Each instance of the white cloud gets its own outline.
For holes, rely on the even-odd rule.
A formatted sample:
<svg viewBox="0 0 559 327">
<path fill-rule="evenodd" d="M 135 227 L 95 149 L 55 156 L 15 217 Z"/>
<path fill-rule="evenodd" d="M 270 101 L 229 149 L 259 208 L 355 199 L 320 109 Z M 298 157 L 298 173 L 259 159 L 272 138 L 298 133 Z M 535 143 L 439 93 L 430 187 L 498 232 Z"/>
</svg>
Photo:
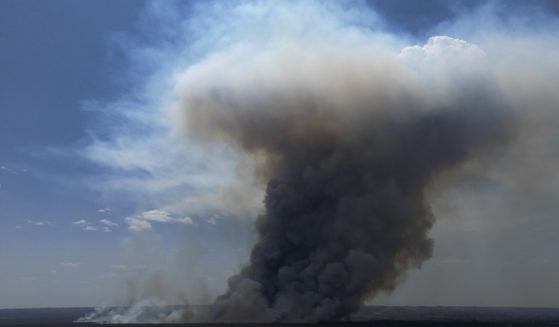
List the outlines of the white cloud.
<svg viewBox="0 0 559 327">
<path fill-rule="evenodd" d="M 20 225 L 16 225 L 15 228 L 17 229 L 21 229 L 24 227 Z"/>
<path fill-rule="evenodd" d="M 213 217 L 207 220 L 208 224 L 215 225 L 217 224 L 217 220 Z"/>
<path fill-rule="evenodd" d="M 435 59 L 446 59 L 450 60 L 453 57 L 459 56 L 464 61 L 481 58 L 485 56 L 485 52 L 477 46 L 460 39 L 454 38 L 447 36 L 433 36 L 428 39 L 427 43 L 423 46 L 412 46 L 406 47 L 402 50 L 400 55 L 405 57 L 409 56 L 416 60 Z"/>
<path fill-rule="evenodd" d="M 44 221 L 28 220 L 27 223 L 31 225 L 38 226 L 51 226 L 55 225 L 55 223 L 50 221 Z"/>
<path fill-rule="evenodd" d="M 161 222 L 167 222 L 171 219 L 168 214 L 165 210 L 161 210 L 157 209 L 156 210 L 152 210 L 146 211 L 139 215 L 138 218 L 140 218 L 146 220 Z"/>
<path fill-rule="evenodd" d="M 97 212 L 102 213 L 110 212 L 112 210 L 109 208 L 100 208 L 102 209 L 98 209 Z"/>
<path fill-rule="evenodd" d="M 65 262 L 61 263 L 62 266 L 67 267 L 75 268 L 79 266 L 81 264 L 78 262 Z"/>
<path fill-rule="evenodd" d="M 112 226 L 115 227 L 119 225 L 107 219 L 102 219 L 98 221 L 108 226 Z"/>
<path fill-rule="evenodd" d="M 191 217 L 175 218 L 171 217 L 169 213 L 165 210 L 156 209 L 152 210 L 146 211 L 139 215 L 137 218 L 145 220 L 160 222 L 174 222 L 186 224 L 193 224 Z"/>
<path fill-rule="evenodd" d="M 72 224 L 81 225 L 86 225 L 87 223 L 87 221 L 83 219 L 80 220 L 72 222 Z"/>
<path fill-rule="evenodd" d="M 72 224 L 78 225 L 80 226 L 82 230 L 89 231 L 95 231 L 112 232 L 112 229 L 109 227 L 114 227 L 119 225 L 107 219 L 102 219 L 98 221 L 106 226 L 97 226 L 90 224 L 87 220 L 83 219 L 80 220 L 72 222 Z"/>
<path fill-rule="evenodd" d="M 4 165 L 0 165 L 0 171 L 3 171 L 7 173 L 19 175 L 27 172 L 27 169 L 16 167 L 8 167 Z"/>
<path fill-rule="evenodd" d="M 193 220 L 189 217 L 182 217 L 184 218 L 179 218 L 172 220 L 172 221 L 185 224 L 193 224 Z"/>
<path fill-rule="evenodd" d="M 141 231 L 151 229 L 150 221 L 154 222 L 165 223 L 169 222 L 172 223 L 179 223 L 183 224 L 192 225 L 194 221 L 189 217 L 175 218 L 170 215 L 170 213 L 165 210 L 159 209 L 152 210 L 146 211 L 134 217 L 129 217 L 125 219 L 126 223 L 129 225 L 129 229 L 133 231 Z"/>
<path fill-rule="evenodd" d="M 481 72 L 485 67 L 483 63 L 486 57 L 486 53 L 479 47 L 463 40 L 446 36 L 433 36 L 428 39 L 427 43 L 423 46 L 411 46 L 403 48 L 398 57 L 404 63 L 416 70 L 425 74 L 432 79 L 441 79 L 440 82 L 445 83 L 449 77 L 449 73 L 469 76 L 469 75 Z"/>
<path fill-rule="evenodd" d="M 148 221 L 140 219 L 129 217 L 125 219 L 126 223 L 129 225 L 129 229 L 135 232 L 139 232 L 147 230 L 150 230 L 152 227 L 150 223 Z"/>
</svg>

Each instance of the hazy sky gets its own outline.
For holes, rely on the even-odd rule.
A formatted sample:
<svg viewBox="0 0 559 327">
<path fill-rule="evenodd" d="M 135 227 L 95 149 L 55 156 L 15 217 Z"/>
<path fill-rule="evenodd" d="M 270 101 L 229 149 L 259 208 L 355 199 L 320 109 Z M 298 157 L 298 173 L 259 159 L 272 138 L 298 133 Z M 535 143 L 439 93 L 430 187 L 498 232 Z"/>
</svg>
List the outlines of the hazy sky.
<svg viewBox="0 0 559 327">
<path fill-rule="evenodd" d="M 207 12 L 199 8 L 216 6 L 212 1 L 166 3 L 135 1 L 54 1 L 0 0 L 0 308 L 25 307 L 89 306 L 110 303 L 123 304 L 153 294 L 172 301 L 184 295 L 192 302 L 207 302 L 225 288 L 227 278 L 246 260 L 253 240 L 252 223 L 261 195 L 258 187 L 248 188 L 249 193 L 232 196 L 229 187 L 235 189 L 234 158 L 219 151 L 219 162 L 206 162 L 206 153 L 195 146 L 182 144 L 178 132 L 169 128 L 173 103 L 174 77 L 214 47 L 226 46 L 228 31 L 204 28 L 227 16 L 227 8 Z M 419 269 L 411 271 L 395 293 L 374 299 L 374 304 L 429 305 L 559 306 L 559 250 L 558 187 L 517 190 L 486 176 L 446 188 L 432 202 L 438 220 L 430 235 L 435 239 L 434 256 Z M 540 31 L 556 31 L 559 1 L 409 1 L 372 0 L 365 3 L 348 1 L 345 8 L 367 8 L 367 13 L 358 17 L 363 28 L 376 29 L 393 37 L 393 47 L 423 45 L 431 36 L 440 35 L 466 39 L 498 25 L 494 20 L 513 22 L 518 31 L 529 30 L 535 16 Z M 234 212 L 224 213 L 221 206 L 235 207 Z M 557 54 L 557 43 L 550 42 L 549 47 Z"/>
</svg>

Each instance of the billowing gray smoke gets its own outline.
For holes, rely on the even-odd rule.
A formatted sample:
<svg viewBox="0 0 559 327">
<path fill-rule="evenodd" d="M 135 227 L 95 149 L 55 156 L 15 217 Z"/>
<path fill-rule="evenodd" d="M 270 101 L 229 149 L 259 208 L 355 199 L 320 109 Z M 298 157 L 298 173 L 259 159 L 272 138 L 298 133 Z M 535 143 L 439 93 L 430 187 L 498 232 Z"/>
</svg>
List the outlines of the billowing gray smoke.
<svg viewBox="0 0 559 327">
<path fill-rule="evenodd" d="M 557 142 L 559 95 L 559 45 L 557 20 L 532 11 L 530 19 L 502 20 L 486 6 L 437 27 L 437 34 L 452 34 L 411 41 L 409 36 L 383 33 L 376 24 L 377 16 L 358 1 L 202 1 L 183 19 L 177 10 L 154 4 L 153 12 L 162 16 L 163 35 L 171 35 L 157 52 L 152 48 L 131 51 L 161 65 L 138 95 L 152 100 L 142 110 L 126 108 L 122 111 L 132 126 L 121 127 L 112 144 L 95 144 L 89 154 L 104 164 L 143 170 L 138 182 L 120 179 L 116 184 L 158 193 L 154 212 L 173 213 L 159 221 L 179 221 L 178 217 L 193 216 L 193 229 L 200 218 L 217 212 L 221 218 L 237 217 L 254 218 L 257 238 L 249 258 L 208 312 L 146 310 L 145 303 L 172 303 L 148 297 L 123 310 L 100 310 L 85 319 L 100 322 L 263 321 L 330 321 L 346 318 L 370 298 L 394 290 L 412 268 L 419 268 L 433 253 L 433 242 L 429 235 L 436 214 L 454 216 L 448 225 L 470 226 L 459 217 L 474 217 L 480 231 L 491 224 L 479 224 L 487 216 L 497 216 L 496 234 L 502 225 L 515 225 L 510 216 L 527 216 L 516 229 L 528 230 L 535 212 L 523 211 L 523 203 L 534 202 L 545 220 L 556 215 L 554 203 L 558 187 L 547 187 L 546 200 L 532 201 L 539 195 L 533 191 L 545 183 L 559 185 Z M 484 176 L 500 187 L 490 188 L 484 195 L 506 189 L 525 189 L 514 196 L 504 195 L 491 213 L 464 201 L 465 192 L 451 190 Z M 125 220 L 136 233 L 152 228 L 144 213 Z M 460 216 L 438 210 L 448 197 L 470 214 Z M 512 304 L 555 303 L 537 300 L 539 293 L 532 288 L 533 297 Z M 137 137 L 138 123 L 153 135 Z M 547 21 L 550 27 L 537 26 L 530 30 L 524 25 Z M 476 269 L 474 259 L 463 275 Z M 494 271 L 493 278 L 500 278 L 502 270 Z M 183 277 L 196 285 L 193 275 Z M 197 266 L 185 258 L 185 266 Z M 200 303 L 187 291 L 192 303 Z M 228 226 L 218 223 L 216 229 Z"/>
<path fill-rule="evenodd" d="M 329 321 L 343 318 L 356 311 L 364 301 L 381 291 L 392 291 L 409 268 L 418 267 L 432 255 L 433 242 L 427 235 L 435 219 L 425 196 L 426 187 L 443 173 L 448 173 L 469 159 L 481 156 L 507 140 L 511 121 L 491 82 L 470 72 L 444 75 L 448 82 L 442 87 L 428 75 L 422 76 L 409 66 L 404 52 L 394 58 L 379 55 L 367 48 L 354 49 L 350 52 L 331 47 L 310 49 L 293 45 L 244 59 L 234 56 L 235 63 L 219 57 L 202 64 L 185 74 L 181 91 L 187 130 L 198 138 L 228 143 L 237 153 L 252 155 L 256 160 L 255 172 L 266 186 L 264 209 L 255 223 L 258 239 L 252 250 L 249 263 L 236 275 L 230 278 L 228 290 L 215 301 L 212 319 L 223 321 L 271 320 L 276 321 Z M 465 46 L 465 42 L 448 38 L 440 38 L 431 42 L 448 42 Z M 474 56 L 483 55 L 477 47 L 471 46 Z"/>
</svg>

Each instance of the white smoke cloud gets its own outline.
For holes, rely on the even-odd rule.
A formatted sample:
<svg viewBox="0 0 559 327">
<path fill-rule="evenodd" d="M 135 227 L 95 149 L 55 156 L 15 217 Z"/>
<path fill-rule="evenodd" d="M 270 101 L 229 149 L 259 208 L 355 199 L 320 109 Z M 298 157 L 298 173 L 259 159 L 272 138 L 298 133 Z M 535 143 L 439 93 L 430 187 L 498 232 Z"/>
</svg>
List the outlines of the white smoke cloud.
<svg viewBox="0 0 559 327">
<path fill-rule="evenodd" d="M 265 43 L 304 37 L 310 40 L 331 33 L 338 34 L 337 39 L 350 37 L 346 44 L 363 38 L 363 29 L 350 27 L 356 22 L 363 27 L 378 26 L 378 19 L 373 12 L 330 2 L 319 5 L 314 1 L 300 3 L 296 5 L 275 1 L 269 3 L 255 2 L 211 3 L 203 2 L 195 3 L 188 9 L 167 4 L 150 3 L 148 10 L 150 14 L 167 22 L 168 26 L 159 26 L 163 44 L 156 44 L 152 46 L 127 44 L 128 51 L 135 56 L 131 59 L 144 67 L 146 62 L 158 62 L 144 86 L 115 103 L 104 104 L 91 101 L 85 103 L 88 110 L 106 115 L 108 120 L 120 119 L 124 122 L 116 128 L 102 132 L 111 134 L 110 138 L 93 137 L 89 145 L 81 151 L 84 156 L 104 167 L 114 169 L 114 173 L 109 172 L 105 178 L 97 176 L 90 182 L 103 192 L 125 191 L 133 198 L 137 199 L 140 207 L 167 207 L 186 216 L 211 211 L 243 219 L 254 219 L 260 210 L 263 193 L 260 185 L 255 185 L 248 166 L 241 170 L 237 164 L 238 160 L 227 148 L 205 146 L 186 140 L 181 130 L 174 91 L 176 75 L 192 65 L 193 60 L 223 49 L 229 51 L 231 47 L 238 47 L 241 39 L 255 39 L 255 43 L 246 47 L 256 46 Z M 386 44 L 397 41 L 386 33 L 378 36 Z M 377 51 L 386 51 L 383 46 L 376 46 Z M 250 48 L 239 49 L 240 56 Z M 293 17 L 306 17 L 302 21 Z M 190 14 L 190 9 L 197 14 Z"/>
</svg>

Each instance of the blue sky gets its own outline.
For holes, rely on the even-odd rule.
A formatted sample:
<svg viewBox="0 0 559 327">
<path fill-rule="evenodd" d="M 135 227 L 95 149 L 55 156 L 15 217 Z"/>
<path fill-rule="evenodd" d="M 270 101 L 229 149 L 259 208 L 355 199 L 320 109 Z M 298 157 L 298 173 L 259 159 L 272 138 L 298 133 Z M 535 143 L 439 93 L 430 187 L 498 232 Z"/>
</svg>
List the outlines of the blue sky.
<svg viewBox="0 0 559 327">
<path fill-rule="evenodd" d="M 168 129 L 172 104 L 173 77 L 214 48 L 228 45 L 219 28 L 207 29 L 216 17 L 198 15 L 205 2 L 160 3 L 131 0 L 107 1 L 24 1 L 6 0 L 0 4 L 0 307 L 92 306 L 107 303 L 126 303 L 130 296 L 130 279 L 144 286 L 156 275 L 167 288 L 189 292 L 193 300 L 203 302 L 223 289 L 227 278 L 247 256 L 254 237 L 251 225 L 260 192 L 257 188 L 247 188 L 249 193 L 230 198 L 227 188 L 215 194 L 216 185 L 226 182 L 236 187 L 232 174 L 234 158 L 226 149 L 212 149 L 220 160 L 210 163 L 203 158 L 206 153 L 194 144 L 181 145 L 173 131 Z M 513 193 L 528 214 L 543 216 L 527 231 L 513 226 L 494 230 L 490 225 L 442 220 L 432 233 L 437 243 L 434 257 L 417 275 L 412 273 L 400 292 L 382 297 L 377 303 L 397 304 L 516 305 L 559 305 L 559 275 L 528 269 L 525 260 L 547 266 L 547 272 L 559 268 L 553 252 L 559 244 L 555 231 L 558 226 L 548 213 L 556 209 L 552 200 L 557 193 L 542 192 L 539 204 Z M 453 23 L 487 4 L 481 1 L 370 1 L 368 6 L 376 11 L 363 18 L 362 24 L 399 36 L 395 45 L 423 45 L 431 35 L 440 35 L 447 26 L 453 37 L 467 37 L 469 29 Z M 506 17 L 527 11 L 544 12 L 551 23 L 559 12 L 558 1 L 510 1 L 501 3 L 499 14 Z M 467 185 L 463 190 L 470 198 L 470 206 L 457 214 L 465 216 L 484 215 L 471 207 L 499 211 L 473 195 L 493 188 L 505 192 L 502 185 L 490 185 L 479 192 L 480 184 Z M 509 300 L 527 291 L 509 286 L 539 279 L 546 283 L 534 282 L 533 293 L 523 301 Z M 216 203 L 236 204 L 229 218 Z M 459 284 L 470 285 L 462 296 L 447 287 Z M 443 282 L 436 295 L 430 285 Z M 491 296 L 481 296 L 489 286 Z M 511 272 L 502 278 L 504 270 Z"/>
<path fill-rule="evenodd" d="M 133 30 L 136 18 L 142 7 L 140 2 L 122 1 L 116 7 L 107 2 L 84 2 L 62 1 L 54 3 L 31 1 L 6 1 L 1 4 L 0 30 L 2 42 L 0 89 L 0 111 L 1 185 L 0 192 L 1 232 L 0 251 L 3 292 L 1 307 L 49 305 L 48 294 L 61 290 L 64 295 L 55 298 L 55 305 L 66 296 L 68 305 L 73 302 L 70 288 L 63 287 L 64 278 L 79 283 L 72 270 L 81 269 L 94 269 L 97 265 L 93 263 L 89 266 L 84 257 L 103 258 L 119 241 L 117 233 L 79 234 L 71 222 L 85 216 L 94 221 L 101 219 L 113 219 L 111 211 L 103 214 L 96 211 L 104 208 L 102 199 L 86 187 L 69 182 L 75 175 L 89 169 L 86 164 L 49 155 L 49 149 L 56 147 L 68 147 L 82 140 L 90 117 L 82 110 L 81 101 L 90 98 L 106 99 L 118 96 L 119 72 L 126 59 L 109 47 L 112 33 Z M 62 264 L 80 262 L 80 268 Z"/>
<path fill-rule="evenodd" d="M 59 1 L 52 3 L 36 1 L 8 1 L 0 3 L 0 38 L 3 44 L 0 60 L 0 150 L 0 276 L 2 286 L 0 307 L 92 305 L 107 300 L 112 285 L 106 286 L 115 270 L 112 266 L 124 266 L 117 253 L 128 234 L 122 218 L 136 211 L 133 204 L 124 196 L 113 198 L 94 190 L 81 180 L 82 176 L 102 173 L 103 168 L 94 165 L 72 152 L 87 140 L 90 129 L 102 130 L 95 115 L 84 108 L 84 100 L 109 101 L 119 97 L 135 83 L 128 55 L 119 44 L 120 35 L 129 34 L 139 38 L 140 15 L 146 6 L 140 1 L 99 2 L 95 1 Z M 73 224 L 86 219 L 87 224 Z M 171 229 L 166 236 L 174 237 Z"/>
</svg>

